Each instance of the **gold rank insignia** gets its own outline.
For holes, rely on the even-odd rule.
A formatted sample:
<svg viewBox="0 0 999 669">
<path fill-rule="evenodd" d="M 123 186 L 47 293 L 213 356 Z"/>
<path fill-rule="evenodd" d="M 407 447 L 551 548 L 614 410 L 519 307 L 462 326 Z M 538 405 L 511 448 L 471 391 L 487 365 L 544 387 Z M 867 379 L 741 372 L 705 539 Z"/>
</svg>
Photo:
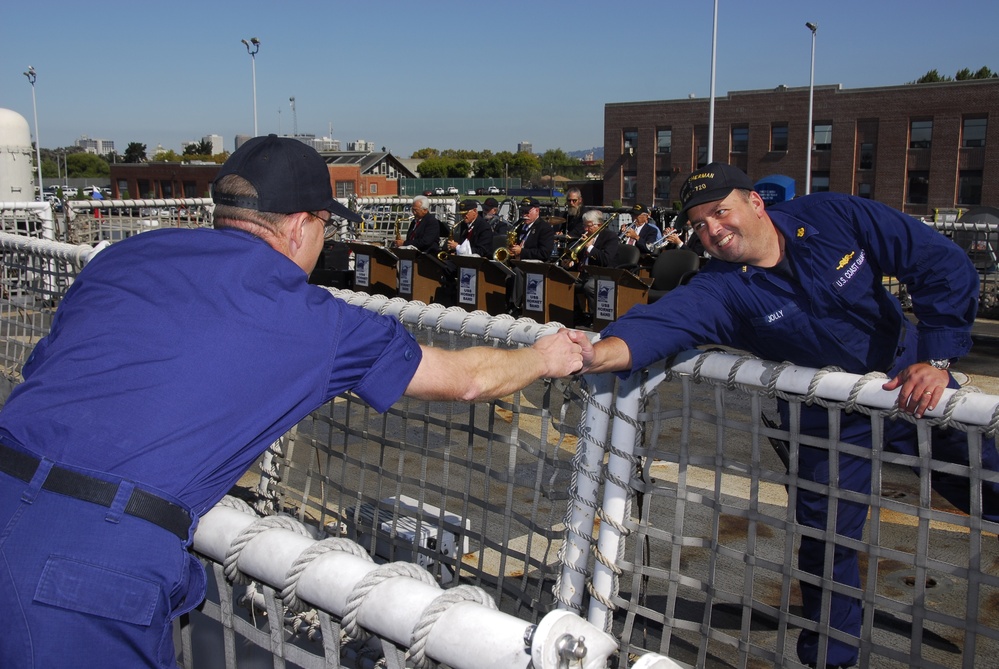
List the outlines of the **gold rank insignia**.
<svg viewBox="0 0 999 669">
<path fill-rule="evenodd" d="M 799 227 L 796 232 L 796 237 L 800 238 L 804 237 L 805 231 L 803 227 Z"/>
<path fill-rule="evenodd" d="M 745 273 L 748 271 L 748 267 L 747 265 L 743 265 L 741 269 L 742 272 Z"/>
<path fill-rule="evenodd" d="M 838 270 L 844 268 L 848 264 L 855 254 L 855 252 L 851 252 L 844 256 L 839 263 L 836 268 Z"/>
</svg>

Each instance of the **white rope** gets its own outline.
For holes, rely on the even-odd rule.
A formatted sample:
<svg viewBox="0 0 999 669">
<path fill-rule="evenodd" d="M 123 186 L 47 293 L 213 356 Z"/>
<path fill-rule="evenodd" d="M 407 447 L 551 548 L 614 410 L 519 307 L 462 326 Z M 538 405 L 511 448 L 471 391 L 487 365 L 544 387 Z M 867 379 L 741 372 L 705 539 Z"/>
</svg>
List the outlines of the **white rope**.
<svg viewBox="0 0 999 669">
<path fill-rule="evenodd" d="M 355 586 L 347 598 L 342 619 L 342 627 L 345 634 L 348 638 L 362 640 L 369 634 L 357 625 L 357 618 L 360 607 L 368 593 L 376 586 L 387 579 L 402 576 L 411 578 L 435 587 L 440 587 L 428 571 L 415 564 L 398 562 L 394 562 L 381 566 L 365 575 Z"/>
</svg>

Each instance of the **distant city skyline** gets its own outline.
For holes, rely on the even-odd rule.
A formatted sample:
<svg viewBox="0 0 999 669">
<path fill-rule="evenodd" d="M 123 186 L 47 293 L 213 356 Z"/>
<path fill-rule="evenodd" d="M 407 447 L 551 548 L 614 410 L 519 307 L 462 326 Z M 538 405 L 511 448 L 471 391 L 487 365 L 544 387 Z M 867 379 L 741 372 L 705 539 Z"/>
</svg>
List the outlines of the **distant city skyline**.
<svg viewBox="0 0 999 669">
<path fill-rule="evenodd" d="M 73 30 L 42 38 L 38 8 L 22 2 L 5 9 L 6 38 L 0 42 L 0 105 L 27 118 L 34 138 L 31 87 L 22 72 L 34 66 L 40 143 L 44 149 L 70 146 L 83 135 L 111 140 L 120 153 L 132 141 L 179 151 L 182 142 L 220 135 L 226 150 L 232 151 L 236 135 L 253 132 L 252 60 L 239 40 L 259 37 L 261 47 L 255 58 L 259 133 L 328 135 L 344 144 L 362 139 L 404 158 L 421 148 L 515 151 L 518 142 L 530 142 L 536 154 L 555 148 L 576 152 L 603 145 L 603 110 L 605 103 L 709 97 L 713 3 L 647 0 L 613 3 L 579 0 L 575 3 L 510 1 L 469 3 L 456 0 L 363 3 L 249 0 L 238 5 L 180 0 L 170 5 L 109 3 L 84 7 L 62 0 L 45 4 L 45 15 L 73 22 Z M 934 69 L 950 77 L 962 68 L 999 67 L 993 32 L 999 21 L 999 4 L 993 0 L 969 0 L 944 7 L 928 0 L 867 2 L 805 3 L 795 0 L 719 1 L 715 94 L 720 97 L 731 91 L 808 85 L 811 34 L 804 22 L 817 23 L 815 84 L 855 88 L 905 84 Z"/>
</svg>

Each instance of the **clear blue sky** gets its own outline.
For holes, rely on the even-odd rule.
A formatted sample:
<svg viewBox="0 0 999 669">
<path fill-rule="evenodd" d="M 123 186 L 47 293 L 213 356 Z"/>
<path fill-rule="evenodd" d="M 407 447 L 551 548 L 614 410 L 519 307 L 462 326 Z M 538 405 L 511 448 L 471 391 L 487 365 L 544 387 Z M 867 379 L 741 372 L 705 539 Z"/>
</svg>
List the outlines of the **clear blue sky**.
<svg viewBox="0 0 999 669">
<path fill-rule="evenodd" d="M 180 142 L 218 133 L 231 151 L 235 134 L 253 133 L 251 60 L 240 40 L 256 36 L 262 41 L 256 63 L 259 132 L 293 132 L 290 96 L 296 97 L 298 131 L 332 136 L 344 142 L 363 138 L 405 157 L 420 147 L 514 150 L 519 141 L 532 141 L 535 151 L 584 149 L 602 145 L 604 103 L 709 96 L 713 0 L 524 1 L 307 0 L 205 0 L 82 2 L 6 2 L 0 32 L 0 106 L 22 113 L 34 130 L 30 85 L 22 73 L 32 64 L 38 72 L 36 92 L 42 147 L 68 146 L 83 135 L 114 140 L 120 152 L 131 140 L 180 151 Z M 851 88 L 901 84 L 934 69 L 951 76 L 962 67 L 999 69 L 999 2 L 995 0 L 751 0 L 719 0 L 716 96 L 735 90 L 808 85 L 811 37 L 805 21 L 817 22 L 815 82 Z"/>
</svg>

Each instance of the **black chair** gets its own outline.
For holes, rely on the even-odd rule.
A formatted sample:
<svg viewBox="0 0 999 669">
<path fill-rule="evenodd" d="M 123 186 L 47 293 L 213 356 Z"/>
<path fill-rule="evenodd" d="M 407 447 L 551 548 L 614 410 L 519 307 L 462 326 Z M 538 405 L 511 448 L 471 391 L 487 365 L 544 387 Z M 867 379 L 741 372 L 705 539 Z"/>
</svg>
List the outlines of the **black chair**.
<svg viewBox="0 0 999 669">
<path fill-rule="evenodd" d="M 653 282 L 648 295 L 648 303 L 654 302 L 670 291 L 683 284 L 699 269 L 700 260 L 697 254 L 685 248 L 663 250 L 656 259 L 652 269 Z"/>
<path fill-rule="evenodd" d="M 620 244 L 616 256 L 613 267 L 628 270 L 633 272 L 638 270 L 641 253 L 638 247 L 626 244 Z"/>
</svg>

